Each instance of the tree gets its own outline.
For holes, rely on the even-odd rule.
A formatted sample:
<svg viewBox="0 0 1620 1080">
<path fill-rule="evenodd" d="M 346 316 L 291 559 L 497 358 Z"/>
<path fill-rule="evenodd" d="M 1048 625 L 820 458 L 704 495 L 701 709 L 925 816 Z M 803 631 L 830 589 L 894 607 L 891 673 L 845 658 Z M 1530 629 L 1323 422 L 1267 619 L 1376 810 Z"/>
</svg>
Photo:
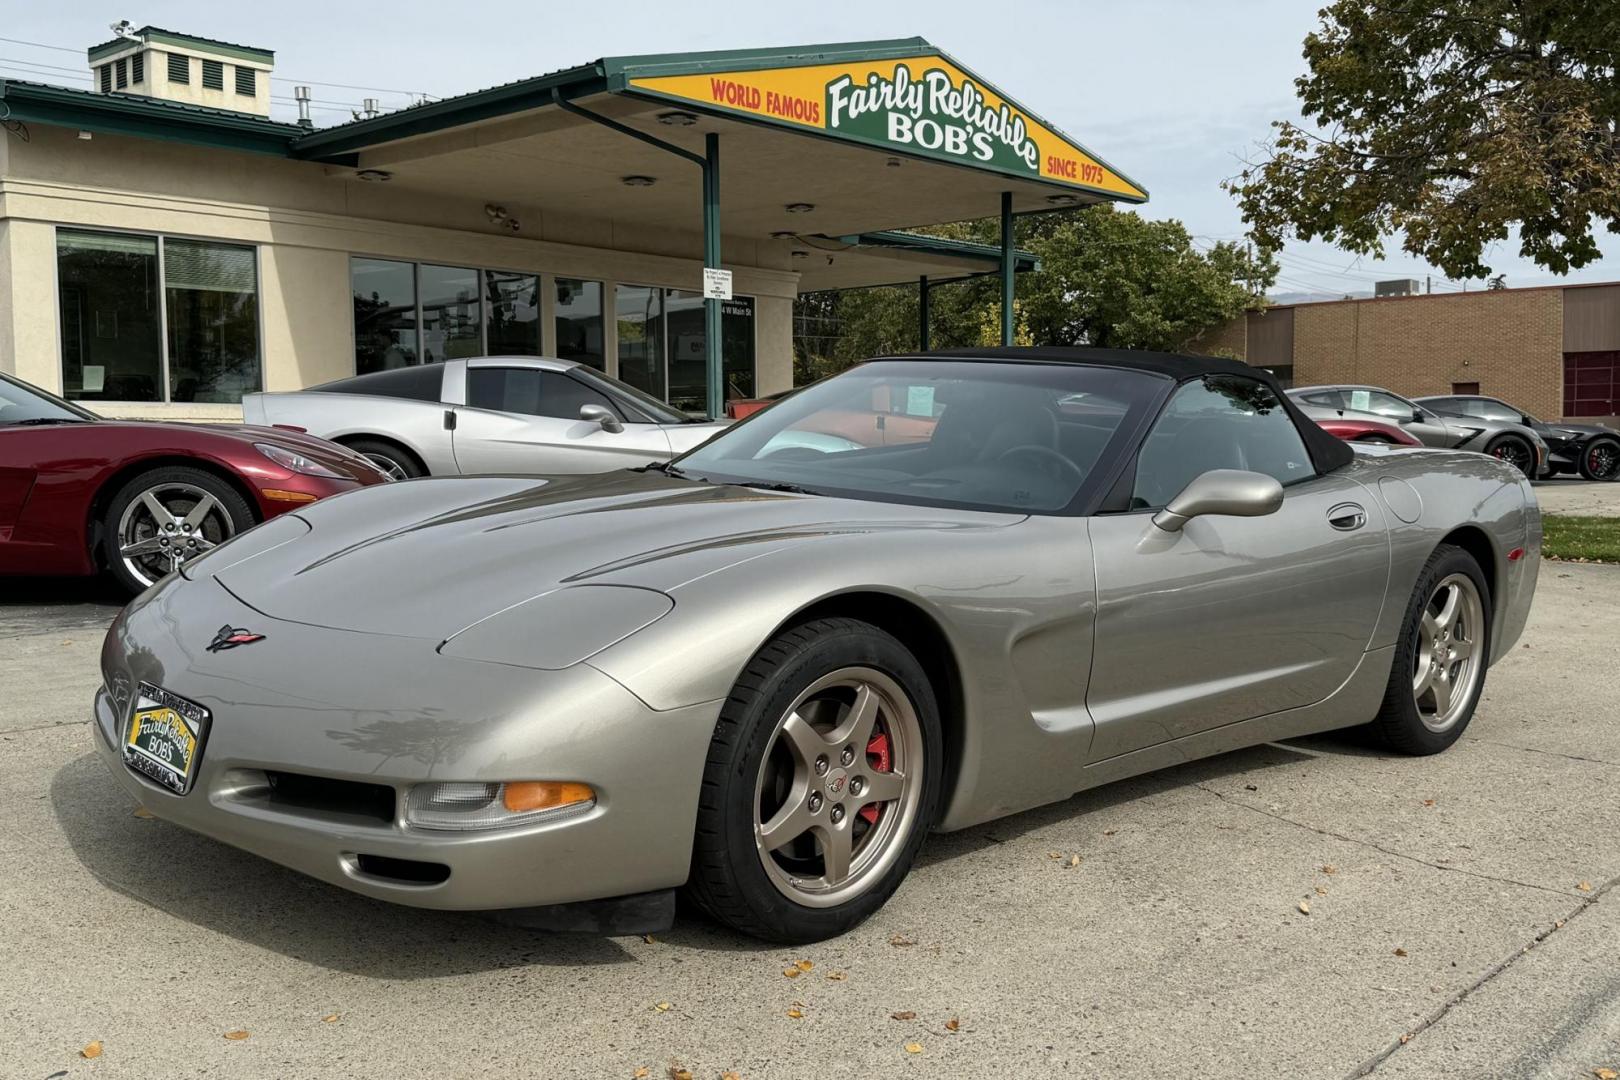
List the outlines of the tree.
<svg viewBox="0 0 1620 1080">
<path fill-rule="evenodd" d="M 1321 27 L 1303 43 L 1309 73 L 1295 81 L 1301 109 L 1316 130 L 1280 121 L 1261 157 L 1225 186 L 1235 195 L 1258 244 L 1275 251 L 1289 235 L 1324 239 L 1356 253 L 1382 255 L 1386 236 L 1400 233 L 1404 249 L 1460 279 L 1490 276 L 1483 250 L 1518 226 L 1521 254 L 1557 274 L 1588 264 L 1600 255 L 1592 224 L 1620 233 L 1620 0 L 1336 0 L 1323 10 Z"/>
<path fill-rule="evenodd" d="M 1020 275 L 1015 288 L 1015 339 L 1018 343 L 1174 350 L 1183 348 L 1199 334 L 1259 304 L 1278 271 L 1269 257 L 1253 258 L 1235 244 L 1218 243 L 1201 252 L 1180 222 L 1152 220 L 1102 204 L 1075 211 L 1017 218 L 1015 243 L 1040 258 L 1041 270 Z M 917 286 L 902 286 L 805 295 L 796 303 L 796 381 L 800 383 L 836 371 L 864 357 L 915 349 L 919 344 Z M 996 344 L 1000 336 L 1000 280 L 991 276 L 933 286 L 931 290 L 930 344 L 935 348 Z M 930 234 L 985 243 L 999 243 L 997 218 L 931 228 Z"/>
</svg>

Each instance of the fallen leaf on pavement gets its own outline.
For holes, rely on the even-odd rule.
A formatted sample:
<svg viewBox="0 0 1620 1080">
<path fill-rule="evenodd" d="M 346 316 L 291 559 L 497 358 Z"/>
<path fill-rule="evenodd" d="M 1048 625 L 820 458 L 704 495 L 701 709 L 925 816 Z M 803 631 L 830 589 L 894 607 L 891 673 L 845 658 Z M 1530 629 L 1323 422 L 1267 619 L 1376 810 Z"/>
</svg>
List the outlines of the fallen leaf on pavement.
<svg viewBox="0 0 1620 1080">
<path fill-rule="evenodd" d="M 672 1002 L 657 1002 L 654 1007 L 656 1011 L 663 1012 L 669 1011 L 672 1007 Z"/>
<path fill-rule="evenodd" d="M 1308 901 L 1302 900 L 1298 903 L 1298 910 L 1304 914 L 1309 915 L 1311 910 Z"/>
<path fill-rule="evenodd" d="M 907 1053 L 914 1054 L 918 1054 L 923 1051 L 923 1047 L 921 1043 L 915 1042 L 906 1043 L 904 1048 Z"/>
<path fill-rule="evenodd" d="M 1103 836 L 1112 836 L 1117 833 L 1117 829 L 1107 829 L 1103 831 Z"/>
<path fill-rule="evenodd" d="M 1432 807 L 1436 804 L 1436 800 L 1432 798 L 1428 798 L 1423 801 L 1422 805 L 1426 807 Z"/>
<path fill-rule="evenodd" d="M 137 806 L 133 812 L 134 817 L 142 819 L 152 819 L 155 815 L 144 806 Z"/>
<path fill-rule="evenodd" d="M 1576 886 L 1579 891 L 1588 892 L 1592 891 L 1592 886 L 1590 882 L 1583 880 Z"/>
<path fill-rule="evenodd" d="M 952 1018 L 946 1022 L 944 1026 L 947 1031 L 951 1032 L 955 1032 L 959 1031 L 961 1024 L 960 1020 L 956 1018 Z"/>
<path fill-rule="evenodd" d="M 650 1070 L 644 1066 L 640 1066 L 635 1069 L 632 1074 L 633 1080 L 646 1080 L 650 1075 Z"/>
<path fill-rule="evenodd" d="M 1082 860 L 1078 854 L 1073 854 L 1068 860 L 1066 864 L 1067 868 L 1073 868 L 1079 866 Z"/>
<path fill-rule="evenodd" d="M 787 1017 L 795 1020 L 802 1019 L 804 1015 L 802 1007 L 796 1004 L 788 1009 L 786 1013 Z"/>
<path fill-rule="evenodd" d="M 1617 1080 L 1620 1074 L 1613 1069 L 1601 1067 L 1593 1070 L 1593 1075 L 1599 1080 Z"/>
<path fill-rule="evenodd" d="M 891 1014 L 891 1018 L 898 1021 L 907 1021 L 914 1020 L 917 1014 L 913 1011 L 898 1011 Z"/>
<path fill-rule="evenodd" d="M 1332 875 L 1337 873 L 1337 867 L 1332 864 L 1324 864 L 1320 869 L 1323 874 Z"/>
<path fill-rule="evenodd" d="M 332 1013 L 323 1017 L 322 1020 L 325 1023 L 334 1023 L 340 1019 L 340 1014 L 336 1013 Z"/>
<path fill-rule="evenodd" d="M 1058 851 L 1049 851 L 1046 856 L 1052 860 L 1058 860 L 1063 857 L 1062 852 Z"/>
<path fill-rule="evenodd" d="M 720 1075 L 720 1080 L 741 1080 L 740 1074 L 735 1071 L 726 1071 Z"/>
<path fill-rule="evenodd" d="M 815 964 L 812 961 L 807 959 L 797 961 L 794 966 L 798 970 L 802 972 L 808 972 L 812 970 Z"/>
<path fill-rule="evenodd" d="M 1399 1039 L 1400 1044 L 1403 1045 L 1407 1044 L 1413 1036 L 1409 1033 L 1401 1035 Z"/>
<path fill-rule="evenodd" d="M 1257 785 L 1251 784 L 1246 784 L 1244 789 L 1251 792 L 1255 792 L 1258 790 Z"/>
<path fill-rule="evenodd" d="M 894 947 L 908 947 L 917 944 L 914 940 L 907 938 L 900 934 L 894 934 L 889 940 L 889 944 Z"/>
<path fill-rule="evenodd" d="M 693 1074 L 690 1070 L 678 1065 L 670 1066 L 668 1074 L 671 1080 L 693 1080 Z"/>
<path fill-rule="evenodd" d="M 1314 891 L 1319 896 L 1324 896 L 1328 895 L 1328 890 L 1322 886 L 1316 886 Z"/>
<path fill-rule="evenodd" d="M 841 971 L 833 971 L 826 974 L 827 981 L 847 981 L 847 974 Z"/>
<path fill-rule="evenodd" d="M 247 1039 L 250 1033 L 246 1030 L 238 1029 L 224 1033 L 223 1037 L 228 1040 L 239 1041 Z"/>
<path fill-rule="evenodd" d="M 87 1059 L 94 1059 L 100 1057 L 103 1051 L 101 1041 L 97 1040 L 91 1042 L 81 1049 L 80 1056 Z"/>
<path fill-rule="evenodd" d="M 782 975 L 787 978 L 798 978 L 802 973 L 797 967 L 789 967 L 782 970 Z"/>
<path fill-rule="evenodd" d="M 643 942 L 647 944 L 653 944 L 657 942 L 653 934 L 643 934 Z"/>
<path fill-rule="evenodd" d="M 1398 947 L 1393 950 L 1393 955 L 1397 957 L 1407 957 L 1408 955 L 1407 951 L 1402 947 Z"/>
</svg>

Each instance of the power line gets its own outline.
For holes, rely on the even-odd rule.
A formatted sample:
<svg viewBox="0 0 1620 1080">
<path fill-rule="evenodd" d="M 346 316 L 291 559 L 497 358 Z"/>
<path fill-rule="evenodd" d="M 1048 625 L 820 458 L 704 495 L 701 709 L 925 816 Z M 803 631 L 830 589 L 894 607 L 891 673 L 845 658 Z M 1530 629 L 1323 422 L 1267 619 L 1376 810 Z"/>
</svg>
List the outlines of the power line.
<svg viewBox="0 0 1620 1080">
<path fill-rule="evenodd" d="M 78 55 L 84 55 L 86 50 L 42 43 L 6 37 L 0 37 L 0 41 L 58 51 L 72 53 Z"/>
</svg>

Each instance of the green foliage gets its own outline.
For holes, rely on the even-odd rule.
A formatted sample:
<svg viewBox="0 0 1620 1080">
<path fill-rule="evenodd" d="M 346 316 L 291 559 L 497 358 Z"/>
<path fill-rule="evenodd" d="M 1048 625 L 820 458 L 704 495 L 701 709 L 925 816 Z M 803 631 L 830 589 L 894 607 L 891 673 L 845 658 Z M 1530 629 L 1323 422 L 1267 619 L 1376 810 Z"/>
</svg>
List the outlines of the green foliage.
<svg viewBox="0 0 1620 1080">
<path fill-rule="evenodd" d="M 1453 278 L 1488 276 L 1483 251 L 1518 225 L 1521 254 L 1558 274 L 1588 264 L 1601 254 L 1591 228 L 1595 220 L 1620 233 L 1620 77 L 1620 0 L 1427 0 L 1423 2 L 1336 0 L 1322 11 L 1322 25 L 1303 44 L 1309 72 L 1295 82 L 1303 113 L 1315 130 L 1280 121 L 1263 156 L 1226 185 L 1235 195 L 1258 243 L 1275 251 L 1288 236 L 1325 239 L 1355 253 L 1382 255 L 1385 237 L 1399 232 L 1405 250 L 1441 267 Z"/>
<path fill-rule="evenodd" d="M 1039 256 L 1041 270 L 1019 275 L 1015 297 L 1015 339 L 1019 344 L 1067 345 L 1168 350 L 1183 349 L 1201 333 L 1260 304 L 1277 271 L 1270 258 L 1252 258 L 1238 245 L 1220 243 L 1202 252 L 1178 221 L 1154 221 L 1103 204 L 1076 211 L 1016 218 L 1016 245 Z M 918 287 L 908 285 L 833 293 L 808 294 L 797 301 L 795 335 L 796 384 L 833 373 L 863 358 L 919 348 Z M 930 346 L 934 348 L 998 344 L 1000 329 L 1000 280 L 993 275 L 931 288 Z M 997 218 L 932 228 L 929 234 L 993 244 L 999 243 Z"/>
</svg>

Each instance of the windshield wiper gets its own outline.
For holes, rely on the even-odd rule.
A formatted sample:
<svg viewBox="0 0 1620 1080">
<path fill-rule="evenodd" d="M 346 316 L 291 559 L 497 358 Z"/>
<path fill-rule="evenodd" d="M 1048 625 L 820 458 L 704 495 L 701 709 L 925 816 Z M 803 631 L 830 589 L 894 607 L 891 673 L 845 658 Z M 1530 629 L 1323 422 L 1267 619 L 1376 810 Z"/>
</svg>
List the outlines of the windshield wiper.
<svg viewBox="0 0 1620 1080">
<path fill-rule="evenodd" d="M 817 496 L 822 493 L 797 485 L 789 483 L 771 482 L 740 481 L 737 485 L 763 490 L 795 494 Z"/>
<path fill-rule="evenodd" d="M 629 471 L 642 472 L 658 472 L 673 478 L 691 480 L 695 482 L 706 483 L 707 481 L 700 477 L 691 476 L 684 470 L 668 461 L 655 461 L 643 466 L 634 468 Z"/>
<path fill-rule="evenodd" d="M 12 422 L 16 426 L 37 426 L 59 424 L 70 424 L 91 423 L 92 421 L 83 418 L 71 417 L 34 417 Z"/>
</svg>

